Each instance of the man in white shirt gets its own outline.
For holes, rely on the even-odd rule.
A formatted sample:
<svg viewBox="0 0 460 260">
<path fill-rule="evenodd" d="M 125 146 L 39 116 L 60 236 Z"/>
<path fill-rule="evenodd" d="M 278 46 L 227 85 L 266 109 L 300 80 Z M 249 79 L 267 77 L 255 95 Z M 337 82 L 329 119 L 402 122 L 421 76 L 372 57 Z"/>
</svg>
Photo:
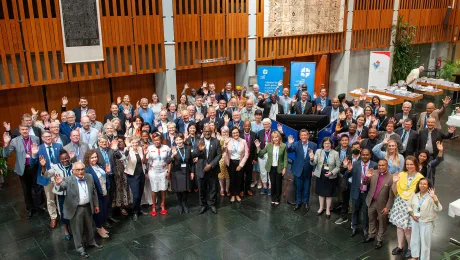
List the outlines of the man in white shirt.
<svg viewBox="0 0 460 260">
<path fill-rule="evenodd" d="M 423 72 L 424 68 L 423 66 L 419 66 L 421 67 L 412 70 L 409 74 L 406 79 L 406 84 L 410 86 L 415 86 L 419 77 L 420 73 Z"/>
<path fill-rule="evenodd" d="M 85 116 L 81 118 L 81 120 L 82 128 L 80 132 L 80 138 L 83 142 L 87 143 L 90 148 L 93 148 L 97 142 L 98 136 L 98 130 L 95 129 L 90 127 L 90 120 L 88 116 Z"/>
</svg>

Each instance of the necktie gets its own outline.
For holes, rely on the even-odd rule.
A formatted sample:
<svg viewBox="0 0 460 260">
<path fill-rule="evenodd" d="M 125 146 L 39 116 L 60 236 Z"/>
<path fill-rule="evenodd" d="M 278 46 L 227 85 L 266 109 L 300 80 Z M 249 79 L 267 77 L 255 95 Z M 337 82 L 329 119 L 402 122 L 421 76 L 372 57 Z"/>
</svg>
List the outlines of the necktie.
<svg viewBox="0 0 460 260">
<path fill-rule="evenodd" d="M 84 176 L 83 178 L 79 179 L 78 177 L 78 182 L 80 183 L 84 183 L 86 180 Z"/>
<path fill-rule="evenodd" d="M 365 175 L 366 175 L 367 169 L 367 164 L 365 163 L 363 163 L 363 172 L 361 178 L 361 184 L 360 189 L 361 191 L 365 191 L 367 190 L 367 186 L 362 183 Z"/>
<path fill-rule="evenodd" d="M 51 146 L 46 147 L 48 148 L 49 158 L 50 156 L 50 161 L 54 163 L 54 159 L 55 161 L 53 153 L 52 148 Z"/>
<path fill-rule="evenodd" d="M 404 141 L 406 137 L 407 132 L 404 130 L 403 131 L 402 141 L 404 142 Z"/>
<path fill-rule="evenodd" d="M 365 162 L 363 165 L 363 175 L 365 175 L 367 171 L 367 165 Z"/>
<path fill-rule="evenodd" d="M 304 113 L 305 107 L 305 103 L 302 102 L 302 115 Z"/>
<path fill-rule="evenodd" d="M 251 146 L 249 139 L 249 134 L 245 134 L 246 139 L 245 137 L 248 147 L 249 148 L 250 148 L 250 144 Z"/>
</svg>

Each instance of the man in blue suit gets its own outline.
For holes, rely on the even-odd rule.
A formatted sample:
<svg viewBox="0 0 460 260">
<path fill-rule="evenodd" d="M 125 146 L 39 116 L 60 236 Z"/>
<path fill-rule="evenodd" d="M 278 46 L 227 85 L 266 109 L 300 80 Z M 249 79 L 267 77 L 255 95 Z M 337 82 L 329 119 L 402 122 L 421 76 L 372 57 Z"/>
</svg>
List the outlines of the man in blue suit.
<svg viewBox="0 0 460 260">
<path fill-rule="evenodd" d="M 47 207 L 51 220 L 50 224 L 50 228 L 54 229 L 56 227 L 56 223 L 57 215 L 55 195 L 53 192 L 54 184 L 50 179 L 42 175 L 51 168 L 51 164 L 59 164 L 59 153 L 63 148 L 62 144 L 52 142 L 52 135 L 50 131 L 44 131 L 41 136 L 43 143 L 39 147 L 38 154 L 39 158 L 44 158 L 46 161 L 45 169 L 41 164 L 38 164 L 37 184 L 38 184 L 44 187 L 47 203 Z"/>
<path fill-rule="evenodd" d="M 316 152 L 317 144 L 309 141 L 309 133 L 306 129 L 302 129 L 299 134 L 300 141 L 295 142 L 292 136 L 288 136 L 288 144 L 287 149 L 288 153 L 292 152 L 295 153 L 295 158 L 294 162 L 292 166 L 292 172 L 295 177 L 296 189 L 296 205 L 293 211 L 298 211 L 303 203 L 304 204 L 308 213 L 310 208 L 309 203 L 310 189 L 310 185 L 312 176 L 312 172 L 314 168 L 310 163 L 309 154 L 311 152 Z"/>
<path fill-rule="evenodd" d="M 320 96 L 314 99 L 314 103 L 313 105 L 315 106 L 319 104 L 321 105 L 322 109 L 324 109 L 324 108 L 332 105 L 331 101 L 327 96 L 327 92 L 326 88 L 322 87 L 320 90 Z"/>
<path fill-rule="evenodd" d="M 352 182 L 350 186 L 350 196 L 352 199 L 352 221 L 351 225 L 352 227 L 352 231 L 351 238 L 357 234 L 357 228 L 359 216 L 360 211 L 362 211 L 363 217 L 363 228 L 362 228 L 364 237 L 366 238 L 368 234 L 368 225 L 369 221 L 368 216 L 368 210 L 366 202 L 368 191 L 368 185 L 362 184 L 366 182 L 364 180 L 368 171 L 373 171 L 373 169 L 377 168 L 377 162 L 370 161 L 371 155 L 370 149 L 365 148 L 361 150 L 360 156 L 360 160 L 356 161 L 352 164 L 347 165 L 347 170 L 345 173 L 344 178 L 352 177 Z"/>
</svg>

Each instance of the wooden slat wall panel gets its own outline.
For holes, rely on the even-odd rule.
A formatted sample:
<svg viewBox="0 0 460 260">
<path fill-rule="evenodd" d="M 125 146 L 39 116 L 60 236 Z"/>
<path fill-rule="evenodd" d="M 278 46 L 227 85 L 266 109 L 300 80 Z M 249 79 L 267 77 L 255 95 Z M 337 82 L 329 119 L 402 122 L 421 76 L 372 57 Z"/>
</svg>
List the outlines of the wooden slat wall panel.
<svg viewBox="0 0 460 260">
<path fill-rule="evenodd" d="M 200 0 L 200 23 L 201 25 L 199 29 L 201 33 L 201 59 L 209 59 L 220 58 L 226 56 L 226 44 L 225 40 L 226 36 L 225 15 L 226 11 L 225 6 L 226 1 L 204 0 Z M 223 65 L 226 62 L 216 62 L 218 63 L 202 64 L 203 67 Z"/>
<path fill-rule="evenodd" d="M 214 83 L 216 87 L 216 92 L 218 93 L 224 88 L 226 83 L 230 82 L 235 86 L 235 65 L 229 64 L 230 65 L 221 66 L 207 67 L 195 69 L 177 71 L 176 75 L 177 93 L 177 99 L 179 98 L 182 91 L 185 83 L 189 83 L 190 87 L 197 89 L 201 87 L 204 80 L 209 84 Z M 189 94 L 189 92 L 186 93 Z"/>
<path fill-rule="evenodd" d="M 248 5 L 249 1 L 245 0 L 228 0 L 226 8 L 226 26 L 227 48 L 226 56 L 230 59 L 228 62 L 229 64 L 247 62 L 248 60 Z"/>
<path fill-rule="evenodd" d="M 0 0 L 0 12 L 3 14 L 0 18 L 0 76 L 0 86 L 0 90 L 9 88 L 24 87 L 28 85 L 28 80 L 26 70 L 26 65 L 24 53 L 24 47 L 22 42 L 17 5 L 13 4 L 10 0 Z"/>
<path fill-rule="evenodd" d="M 391 39 L 391 31 L 394 0 L 353 0 L 355 10 L 353 14 L 352 45 L 351 50 L 358 50 L 389 47 Z"/>
<path fill-rule="evenodd" d="M 165 71 L 164 36 L 163 31 L 164 27 L 163 23 L 162 0 L 130 0 L 132 10 L 134 17 L 134 36 L 135 46 L 134 51 L 136 55 L 136 70 L 139 74 L 160 72 Z"/>
<path fill-rule="evenodd" d="M 155 79 L 153 74 L 144 74 L 142 75 L 112 78 L 112 93 L 115 102 L 118 97 L 122 97 L 129 94 L 131 102 L 135 107 L 137 101 L 144 97 L 150 99 L 152 95 L 155 91 Z M 160 100 L 165 100 L 167 97 L 160 97 L 159 96 Z"/>
<path fill-rule="evenodd" d="M 12 128 L 16 127 L 20 124 L 21 116 L 25 113 L 31 113 L 30 108 L 33 107 L 38 110 L 42 110 L 46 108 L 45 107 L 43 95 L 43 91 L 42 87 L 29 87 L 26 94 L 24 89 L 19 88 L 17 89 L 13 89 L 5 90 L 1 92 L 0 113 L 2 121 L 10 122 Z"/>
<path fill-rule="evenodd" d="M 257 0 L 257 11 L 256 26 L 257 42 L 256 57 L 257 61 L 269 60 L 273 59 L 284 58 L 298 57 L 312 55 L 340 52 L 344 51 L 344 43 L 346 27 L 346 16 L 345 14 L 344 31 L 340 33 L 322 34 L 297 36 L 275 37 L 263 38 L 264 32 L 264 0 Z"/>
<path fill-rule="evenodd" d="M 458 42 L 460 41 L 460 0 L 455 0 L 454 8 L 451 13 L 449 20 L 449 27 L 448 35 L 451 41 Z"/>
</svg>

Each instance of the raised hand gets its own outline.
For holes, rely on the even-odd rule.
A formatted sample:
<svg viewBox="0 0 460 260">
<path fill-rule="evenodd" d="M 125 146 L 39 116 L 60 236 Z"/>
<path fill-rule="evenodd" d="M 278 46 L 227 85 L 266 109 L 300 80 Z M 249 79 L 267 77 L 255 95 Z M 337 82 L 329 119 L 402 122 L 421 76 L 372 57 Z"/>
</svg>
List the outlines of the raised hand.
<svg viewBox="0 0 460 260">
<path fill-rule="evenodd" d="M 289 135 L 288 138 L 288 143 L 292 145 L 294 143 L 294 139 L 292 135 Z"/>
<path fill-rule="evenodd" d="M 292 103 L 296 103 L 297 101 L 297 96 L 295 95 L 294 94 L 291 100 Z"/>
<path fill-rule="evenodd" d="M 317 95 L 315 91 L 313 98 L 314 97 L 315 100 L 317 97 Z"/>
<path fill-rule="evenodd" d="M 428 191 L 429 196 L 435 201 L 438 201 L 438 199 L 435 193 L 435 188 L 429 188 Z"/>
<path fill-rule="evenodd" d="M 58 113 L 54 110 L 53 110 L 50 115 L 51 119 L 53 120 L 57 120 L 58 116 Z"/>
<path fill-rule="evenodd" d="M 243 89 L 241 89 L 245 92 L 247 92 L 247 86 L 243 86 Z"/>
<path fill-rule="evenodd" d="M 313 150 L 310 150 L 309 155 L 310 160 L 313 160 L 314 159 L 314 155 Z"/>
<path fill-rule="evenodd" d="M 163 125 L 162 127 L 161 125 L 157 127 L 158 132 L 163 133 Z"/>
<path fill-rule="evenodd" d="M 436 141 L 436 145 L 438 150 L 441 152 L 443 152 L 444 149 L 443 144 L 441 141 Z"/>
<path fill-rule="evenodd" d="M 202 85 L 202 88 L 207 88 L 208 85 L 206 81 L 204 81 Z"/>
<path fill-rule="evenodd" d="M 125 122 L 126 129 L 129 129 L 131 126 L 131 122 L 127 120 Z"/>
<path fill-rule="evenodd" d="M 451 98 L 448 96 L 446 96 L 442 101 L 444 106 L 447 107 L 450 102 L 451 102 Z"/>
<path fill-rule="evenodd" d="M 187 83 L 185 83 L 184 88 L 184 89 L 188 89 L 189 88 L 189 84 Z"/>
<path fill-rule="evenodd" d="M 347 168 L 350 162 L 348 158 L 346 157 L 345 157 L 342 163 L 343 163 L 343 167 L 346 168 Z"/>
<path fill-rule="evenodd" d="M 341 131 L 343 128 L 341 125 L 340 121 L 338 121 L 336 125 L 335 130 L 337 133 Z"/>
<path fill-rule="evenodd" d="M 390 137 L 388 136 L 384 138 L 383 143 L 384 144 L 386 145 L 386 143 L 387 145 L 390 140 Z"/>
<path fill-rule="evenodd" d="M 258 148 L 260 148 L 260 142 L 257 138 L 254 142 L 255 146 Z"/>
<path fill-rule="evenodd" d="M 118 141 L 119 140 L 115 139 L 111 142 L 110 147 L 112 150 L 117 150 L 118 148 Z"/>
<path fill-rule="evenodd" d="M 68 104 L 68 100 L 66 96 L 65 96 L 63 97 L 62 98 L 62 106 L 64 107 Z"/>
<path fill-rule="evenodd" d="M 55 184 L 60 185 L 62 183 L 63 179 L 61 175 L 60 174 L 56 174 L 54 177 L 54 180 Z"/>
<path fill-rule="evenodd" d="M 321 104 L 317 104 L 316 106 L 316 110 L 319 111 L 323 110 L 322 109 L 322 105 Z"/>
<path fill-rule="evenodd" d="M 171 149 L 172 149 L 172 157 L 174 157 L 177 153 L 177 149 L 174 145 Z"/>
<path fill-rule="evenodd" d="M 40 165 L 43 167 L 47 166 L 46 165 L 46 160 L 43 155 L 40 155 L 39 160 Z"/>
<path fill-rule="evenodd" d="M 3 135 L 4 145 L 5 147 L 9 144 L 11 140 L 11 136 L 6 132 L 5 131 Z"/>
<path fill-rule="evenodd" d="M 121 97 L 117 97 L 117 103 L 118 105 L 121 104 L 122 100 Z"/>
<path fill-rule="evenodd" d="M 379 121 L 378 119 L 372 121 L 372 126 L 373 128 L 377 128 Z"/>
<path fill-rule="evenodd" d="M 283 133 L 283 129 L 281 124 L 278 123 L 277 126 L 277 130 L 281 133 Z"/>
<path fill-rule="evenodd" d="M 264 96 L 264 100 L 268 99 L 269 95 L 268 92 L 265 92 L 263 96 Z"/>
<path fill-rule="evenodd" d="M 399 178 L 399 173 L 395 173 L 393 176 L 393 183 L 397 183 L 399 181 L 400 177 Z"/>
<path fill-rule="evenodd" d="M 136 104 L 136 108 L 139 109 L 140 107 L 140 101 L 137 101 Z"/>
<path fill-rule="evenodd" d="M 3 125 L 5 129 L 5 131 L 10 131 L 11 127 L 10 123 L 4 122 L 3 121 Z"/>
<path fill-rule="evenodd" d="M 166 99 L 167 103 L 171 103 L 172 100 L 170 95 L 169 95 L 165 97 L 167 98 Z"/>
<path fill-rule="evenodd" d="M 358 136 L 356 141 L 360 143 L 361 143 L 362 139 L 362 136 L 360 135 Z"/>
<path fill-rule="evenodd" d="M 283 85 L 283 81 L 281 79 L 278 83 L 278 87 L 279 87 Z"/>
<path fill-rule="evenodd" d="M 371 177 L 373 176 L 374 172 L 374 170 L 373 169 L 369 169 L 366 173 L 366 177 L 370 178 Z"/>
<path fill-rule="evenodd" d="M 227 125 L 230 120 L 229 116 L 226 114 L 225 113 L 224 120 L 225 125 Z"/>
<path fill-rule="evenodd" d="M 202 139 L 201 141 L 200 139 L 198 146 L 199 150 L 202 151 L 205 149 L 205 144 Z"/>
<path fill-rule="evenodd" d="M 110 173 L 111 172 L 111 168 L 110 164 L 106 164 L 105 167 L 105 169 L 106 173 Z"/>
<path fill-rule="evenodd" d="M 37 144 L 35 143 L 33 143 L 32 146 L 31 151 L 33 156 L 34 156 L 38 153 L 39 149 Z"/>
<path fill-rule="evenodd" d="M 75 151 L 70 151 L 69 154 L 70 159 L 71 159 L 75 158 L 76 154 Z"/>
<path fill-rule="evenodd" d="M 455 126 L 449 126 L 448 128 L 448 132 L 452 134 L 455 132 L 456 128 Z"/>
<path fill-rule="evenodd" d="M 32 115 L 35 116 L 39 113 L 39 110 L 36 110 L 36 109 L 32 107 L 31 110 Z"/>
<path fill-rule="evenodd" d="M 160 123 L 158 119 L 156 118 L 155 117 L 154 122 L 155 127 L 158 127 L 159 123 Z"/>
</svg>

